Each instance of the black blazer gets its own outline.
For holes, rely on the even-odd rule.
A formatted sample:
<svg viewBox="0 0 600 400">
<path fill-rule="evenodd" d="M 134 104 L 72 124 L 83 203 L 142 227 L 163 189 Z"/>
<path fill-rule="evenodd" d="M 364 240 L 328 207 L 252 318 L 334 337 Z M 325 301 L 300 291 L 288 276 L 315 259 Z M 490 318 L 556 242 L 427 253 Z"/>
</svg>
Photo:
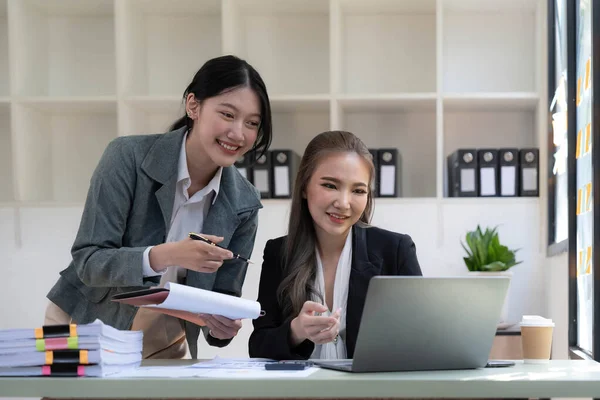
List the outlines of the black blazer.
<svg viewBox="0 0 600 400">
<path fill-rule="evenodd" d="M 353 250 L 346 315 L 346 345 L 348 358 L 352 358 L 354 351 L 366 295 L 370 279 L 377 275 L 423 275 L 417 259 L 415 245 L 410 236 L 372 227 L 365 228 L 355 225 L 353 229 Z M 266 314 L 253 320 L 254 330 L 249 339 L 249 356 L 254 357 L 280 359 L 308 359 L 314 350 L 314 342 L 307 340 L 293 349 L 289 342 L 291 320 L 296 316 L 284 319 L 280 305 L 277 300 L 277 290 L 283 278 L 282 252 L 284 248 L 286 236 L 267 241 L 265 248 L 259 288 L 258 301 Z"/>
</svg>

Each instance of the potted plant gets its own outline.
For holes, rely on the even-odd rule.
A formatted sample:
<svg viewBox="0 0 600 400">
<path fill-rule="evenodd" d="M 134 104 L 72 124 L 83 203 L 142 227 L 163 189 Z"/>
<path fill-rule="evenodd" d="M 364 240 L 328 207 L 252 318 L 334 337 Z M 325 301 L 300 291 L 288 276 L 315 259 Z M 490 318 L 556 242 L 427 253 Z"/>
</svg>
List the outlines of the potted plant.
<svg viewBox="0 0 600 400">
<path fill-rule="evenodd" d="M 462 258 L 470 274 L 490 276 L 491 275 L 499 275 L 512 277 L 512 273 L 511 268 L 523 262 L 517 261 L 516 256 L 517 249 L 512 250 L 500 243 L 497 227 L 492 229 L 487 228 L 483 232 L 479 225 L 474 231 L 467 232 L 465 240 L 467 244 L 460 242 L 468 256 Z M 508 306 L 508 293 L 502 311 L 501 322 L 507 322 Z"/>
</svg>

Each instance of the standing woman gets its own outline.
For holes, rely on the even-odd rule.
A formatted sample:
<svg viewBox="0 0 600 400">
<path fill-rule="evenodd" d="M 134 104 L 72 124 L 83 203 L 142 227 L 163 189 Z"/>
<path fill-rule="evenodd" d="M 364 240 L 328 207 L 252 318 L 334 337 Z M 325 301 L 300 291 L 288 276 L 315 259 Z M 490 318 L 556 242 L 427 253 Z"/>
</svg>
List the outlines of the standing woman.
<svg viewBox="0 0 600 400">
<path fill-rule="evenodd" d="M 278 359 L 339 359 L 352 358 L 370 278 L 377 275 L 422 275 L 411 236 L 369 226 L 373 205 L 372 191 L 374 175 L 372 157 L 364 143 L 352 133 L 335 131 L 321 133 L 309 143 L 301 160 L 293 194 L 287 236 L 268 241 L 264 251 L 264 259 L 260 281 L 258 299 L 266 315 L 253 321 L 254 329 L 249 341 L 249 356 Z"/>
<path fill-rule="evenodd" d="M 257 159 L 271 144 L 271 111 L 266 87 L 258 72 L 245 61 L 233 56 L 223 56 L 208 61 L 198 71 L 184 93 L 185 115 L 175 122 L 169 133 L 116 138 L 108 145 L 92 177 L 78 233 L 72 248 L 72 261 L 47 295 L 49 301 L 44 324 L 88 323 L 98 319 L 119 329 L 143 330 L 144 334 L 143 358 L 183 358 L 188 350 L 195 359 L 201 321 L 183 321 L 171 316 L 110 301 L 114 294 L 175 282 L 198 288 L 240 296 L 247 268 L 247 263 L 232 257 L 235 252 L 249 259 L 255 242 L 258 210 L 262 207 L 258 192 L 232 165 L 245 152 Z M 203 315 L 203 334 L 210 345 L 222 347 L 228 344 L 241 327 L 241 322 L 214 315 Z M 191 231 L 200 233 L 229 250 L 186 238 Z"/>
</svg>

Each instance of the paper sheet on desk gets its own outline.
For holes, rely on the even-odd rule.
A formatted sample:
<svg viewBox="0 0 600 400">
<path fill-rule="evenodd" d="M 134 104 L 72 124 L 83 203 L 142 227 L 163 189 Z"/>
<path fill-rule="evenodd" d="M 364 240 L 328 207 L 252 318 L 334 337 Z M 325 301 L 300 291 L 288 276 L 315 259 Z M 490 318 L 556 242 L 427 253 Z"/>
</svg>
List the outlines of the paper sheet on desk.
<svg viewBox="0 0 600 400">
<path fill-rule="evenodd" d="M 265 363 L 270 362 L 274 362 L 275 360 L 263 358 L 222 358 L 217 356 L 211 360 L 203 361 L 197 363 L 190 366 L 190 368 L 213 369 L 241 369 L 264 370 Z"/>
<path fill-rule="evenodd" d="M 284 371 L 273 371 L 265 370 L 263 362 L 263 368 L 252 367 L 248 368 L 194 368 L 193 366 L 181 367 L 166 366 L 164 367 L 142 367 L 135 369 L 122 372 L 111 376 L 111 378 L 155 378 L 159 377 L 176 378 L 208 378 L 215 379 L 224 378 L 247 379 L 262 379 L 285 378 L 300 378 L 307 377 L 319 369 L 315 367 L 308 368 L 304 370 Z"/>
</svg>

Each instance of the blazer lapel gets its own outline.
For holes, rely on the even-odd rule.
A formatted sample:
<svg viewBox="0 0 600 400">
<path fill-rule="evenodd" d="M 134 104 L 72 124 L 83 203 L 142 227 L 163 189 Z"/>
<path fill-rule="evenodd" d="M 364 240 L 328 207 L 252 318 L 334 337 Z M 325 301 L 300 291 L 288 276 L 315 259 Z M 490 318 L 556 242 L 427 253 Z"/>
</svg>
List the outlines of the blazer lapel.
<svg viewBox="0 0 600 400">
<path fill-rule="evenodd" d="M 346 324 L 346 338 L 347 358 L 353 358 L 354 351 L 367 292 L 370 280 L 372 277 L 379 274 L 381 270 L 381 260 L 373 255 L 368 253 L 368 247 L 366 235 L 366 228 L 355 225 L 353 228 L 353 254 L 347 303 Z"/>
<path fill-rule="evenodd" d="M 161 210 L 165 226 L 165 232 L 168 232 L 171 218 L 176 186 L 179 158 L 182 142 L 186 129 L 182 128 L 173 132 L 163 134 L 155 143 L 148 153 L 141 166 L 142 170 L 153 180 L 162 185 L 155 193 L 158 202 Z"/>
</svg>

